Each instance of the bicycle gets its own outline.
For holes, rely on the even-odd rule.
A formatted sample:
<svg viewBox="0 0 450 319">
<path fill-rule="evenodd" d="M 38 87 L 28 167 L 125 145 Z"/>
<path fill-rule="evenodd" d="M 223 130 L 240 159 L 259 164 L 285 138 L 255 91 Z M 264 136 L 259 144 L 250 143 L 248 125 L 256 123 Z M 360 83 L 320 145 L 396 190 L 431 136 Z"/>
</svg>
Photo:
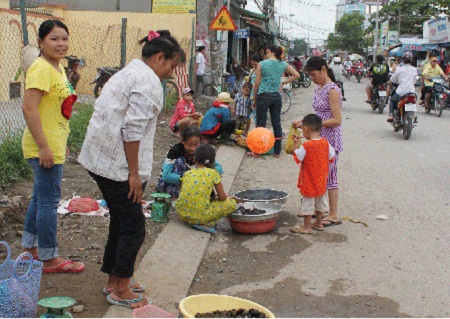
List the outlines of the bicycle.
<svg viewBox="0 0 450 319">
<path fill-rule="evenodd" d="M 283 87 L 282 92 L 280 92 L 282 99 L 282 110 L 281 114 L 285 114 L 286 113 L 290 110 L 291 104 L 292 103 L 290 90 L 286 88 L 284 88 Z"/>
</svg>

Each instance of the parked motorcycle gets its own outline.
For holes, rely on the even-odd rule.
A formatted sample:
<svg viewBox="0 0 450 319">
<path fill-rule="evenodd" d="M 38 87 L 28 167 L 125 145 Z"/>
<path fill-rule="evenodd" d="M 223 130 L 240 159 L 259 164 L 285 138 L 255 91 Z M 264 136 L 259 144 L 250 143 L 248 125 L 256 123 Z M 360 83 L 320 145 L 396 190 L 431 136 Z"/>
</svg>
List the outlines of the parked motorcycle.
<svg viewBox="0 0 450 319">
<path fill-rule="evenodd" d="M 311 84 L 311 79 L 309 75 L 305 72 L 301 72 L 300 75 L 299 79 L 293 82 L 292 83 L 292 88 L 298 87 L 298 89 L 301 85 L 304 88 L 308 88 Z"/>
<path fill-rule="evenodd" d="M 100 94 L 103 87 L 110 78 L 122 68 L 115 68 L 99 67 L 101 68 L 97 68 L 97 74 L 95 80 L 91 83 L 89 84 L 96 84 L 94 88 L 94 95 L 97 99 L 98 98 Z"/>
<path fill-rule="evenodd" d="M 394 110 L 394 118 L 391 124 L 394 128 L 394 132 L 398 132 L 399 130 L 403 130 L 403 136 L 405 140 L 409 139 L 411 135 L 413 127 L 417 124 L 417 118 L 414 113 L 417 112 L 417 104 L 416 106 L 417 99 L 417 95 L 414 93 L 406 93 L 400 100 Z M 394 95 L 398 85 L 394 83 L 392 86 L 393 87 L 392 91 L 391 96 Z"/>
<path fill-rule="evenodd" d="M 71 85 L 72 85 L 73 89 L 76 89 L 78 83 L 81 77 L 79 73 L 78 72 L 78 68 L 81 68 L 85 66 L 85 59 L 83 58 L 78 58 L 77 56 L 69 55 L 71 56 L 67 56 L 64 58 L 68 61 L 68 65 L 69 66 L 65 67 L 65 72 L 68 80 Z"/>
<path fill-rule="evenodd" d="M 436 116 L 439 117 L 441 116 L 443 111 L 446 107 L 447 101 L 447 93 L 443 89 L 450 89 L 444 86 L 444 80 L 440 77 L 434 77 L 429 80 L 434 83 L 432 91 L 428 100 L 429 107 L 425 106 L 425 112 L 429 114 L 431 110 L 434 110 Z"/>
<path fill-rule="evenodd" d="M 387 103 L 387 84 L 385 83 L 383 84 L 379 84 L 378 86 L 374 86 L 372 93 L 372 107 L 373 111 L 378 109 L 379 114 L 383 114 L 385 108 Z"/>
</svg>

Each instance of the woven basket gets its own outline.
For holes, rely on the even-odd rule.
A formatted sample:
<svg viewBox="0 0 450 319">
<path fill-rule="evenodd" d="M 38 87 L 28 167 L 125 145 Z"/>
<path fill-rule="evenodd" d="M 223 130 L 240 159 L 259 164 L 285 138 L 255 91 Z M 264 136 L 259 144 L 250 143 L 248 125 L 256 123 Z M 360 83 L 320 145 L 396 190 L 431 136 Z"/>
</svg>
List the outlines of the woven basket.
<svg viewBox="0 0 450 319">
<path fill-rule="evenodd" d="M 197 313 L 206 313 L 216 311 L 224 311 L 241 308 L 244 309 L 250 309 L 252 308 L 264 313 L 269 318 L 275 318 L 274 314 L 266 308 L 254 302 L 244 299 L 232 296 L 211 294 L 200 294 L 187 297 L 181 300 L 179 307 L 181 314 L 186 318 L 194 318 Z"/>
</svg>

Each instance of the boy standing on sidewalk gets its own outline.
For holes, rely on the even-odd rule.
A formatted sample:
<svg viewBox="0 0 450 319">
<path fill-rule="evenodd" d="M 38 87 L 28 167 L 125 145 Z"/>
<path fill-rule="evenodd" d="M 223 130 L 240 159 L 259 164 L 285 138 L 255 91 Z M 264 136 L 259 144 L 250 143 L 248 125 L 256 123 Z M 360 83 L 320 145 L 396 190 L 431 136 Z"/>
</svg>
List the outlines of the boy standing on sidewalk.
<svg viewBox="0 0 450 319">
<path fill-rule="evenodd" d="M 311 234 L 313 229 L 319 231 L 323 231 L 322 218 L 322 214 L 328 211 L 327 199 L 325 195 L 327 191 L 326 187 L 329 168 L 329 162 L 333 161 L 335 154 L 335 150 L 325 138 L 320 137 L 320 133 L 322 126 L 322 120 L 317 114 L 308 114 L 302 121 L 302 133 L 307 140 L 300 148 L 300 138 L 294 137 L 295 144 L 294 145 L 295 150 L 293 155 L 296 163 L 301 165 L 298 183 L 302 197 L 301 204 L 301 211 L 304 216 L 304 225 L 291 228 L 292 233 Z M 316 211 L 316 222 L 311 225 L 312 215 Z"/>
</svg>

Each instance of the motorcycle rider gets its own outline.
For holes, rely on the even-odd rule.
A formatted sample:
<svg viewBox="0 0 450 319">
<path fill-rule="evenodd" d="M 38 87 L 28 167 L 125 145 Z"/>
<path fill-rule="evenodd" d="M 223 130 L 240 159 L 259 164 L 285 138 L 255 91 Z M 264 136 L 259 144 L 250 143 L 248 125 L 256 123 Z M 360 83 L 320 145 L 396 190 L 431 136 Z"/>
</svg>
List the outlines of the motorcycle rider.
<svg viewBox="0 0 450 319">
<path fill-rule="evenodd" d="M 414 93 L 415 91 L 414 81 L 417 74 L 417 71 L 415 67 L 411 66 L 412 61 L 413 62 L 414 58 L 413 54 L 407 50 L 402 56 L 403 66 L 398 66 L 395 73 L 390 79 L 389 84 L 393 82 L 397 82 L 399 84 L 395 93 L 390 100 L 389 112 L 389 116 L 386 122 L 393 122 L 394 116 L 394 110 L 401 98 L 408 93 Z"/>
<path fill-rule="evenodd" d="M 341 57 L 337 56 L 333 58 L 333 61 L 329 66 L 332 70 L 335 76 L 336 82 L 340 84 L 341 88 L 342 98 L 343 96 L 343 101 L 347 101 L 344 95 L 344 91 L 343 74 L 347 73 L 341 63 Z"/>
<path fill-rule="evenodd" d="M 424 67 L 422 75 L 425 81 L 424 81 L 425 103 L 425 107 L 429 109 L 429 99 L 431 94 L 432 94 L 434 83 L 429 80 L 430 78 L 441 76 L 448 81 L 448 78 L 438 64 L 438 59 L 436 55 L 431 55 L 430 58 L 430 63 L 428 64 Z"/>
<path fill-rule="evenodd" d="M 381 55 L 377 55 L 376 58 L 377 63 L 373 64 L 370 68 L 368 74 L 369 78 L 372 74 L 372 79 L 367 86 L 366 91 L 368 98 L 367 103 L 372 104 L 372 96 L 373 88 L 381 84 L 387 83 L 389 79 L 389 73 L 390 71 L 388 63 L 384 63 L 384 57 Z M 389 97 L 389 87 L 386 92 Z"/>
</svg>

